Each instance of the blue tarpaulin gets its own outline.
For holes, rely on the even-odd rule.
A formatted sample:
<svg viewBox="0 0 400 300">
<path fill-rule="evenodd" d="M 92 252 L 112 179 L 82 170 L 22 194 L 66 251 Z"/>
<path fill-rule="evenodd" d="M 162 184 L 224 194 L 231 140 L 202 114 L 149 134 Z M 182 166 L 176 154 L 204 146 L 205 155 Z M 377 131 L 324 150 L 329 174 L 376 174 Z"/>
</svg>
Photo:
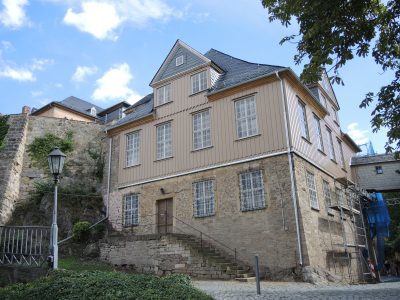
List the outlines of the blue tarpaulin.
<svg viewBox="0 0 400 300">
<path fill-rule="evenodd" d="M 370 232 L 371 238 L 377 237 L 377 258 L 378 270 L 382 269 L 384 262 L 384 241 L 386 237 L 389 237 L 389 230 L 390 218 L 386 204 L 383 197 L 381 193 L 372 193 L 371 197 L 374 201 L 369 203 L 366 210 Z"/>
</svg>

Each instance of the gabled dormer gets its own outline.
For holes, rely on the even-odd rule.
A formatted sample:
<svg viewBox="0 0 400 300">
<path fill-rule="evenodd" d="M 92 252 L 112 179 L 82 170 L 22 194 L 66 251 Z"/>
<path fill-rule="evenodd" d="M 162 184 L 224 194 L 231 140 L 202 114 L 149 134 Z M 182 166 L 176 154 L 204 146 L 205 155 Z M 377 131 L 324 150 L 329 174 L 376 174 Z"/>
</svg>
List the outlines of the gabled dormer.
<svg viewBox="0 0 400 300">
<path fill-rule="evenodd" d="M 209 89 L 223 71 L 220 67 L 216 65 L 208 58 L 178 39 L 152 80 L 149 86 L 153 87 L 155 96 L 155 106 L 162 105 L 173 101 L 173 91 L 171 87 L 171 82 L 187 74 L 191 74 L 189 91 L 189 95 L 198 93 Z"/>
</svg>

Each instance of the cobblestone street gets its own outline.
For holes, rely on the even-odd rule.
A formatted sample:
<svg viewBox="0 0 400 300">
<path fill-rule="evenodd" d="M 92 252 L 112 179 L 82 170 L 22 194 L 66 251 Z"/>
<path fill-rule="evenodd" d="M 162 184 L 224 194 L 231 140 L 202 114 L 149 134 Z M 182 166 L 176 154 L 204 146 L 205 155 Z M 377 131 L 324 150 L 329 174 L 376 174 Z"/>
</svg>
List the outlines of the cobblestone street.
<svg viewBox="0 0 400 300">
<path fill-rule="evenodd" d="M 261 282 L 261 295 L 256 295 L 256 288 L 255 283 L 242 283 L 234 281 L 195 281 L 194 285 L 201 290 L 212 296 L 217 300 L 224 299 L 308 299 L 357 300 L 374 299 L 378 300 L 385 299 L 396 300 L 400 299 L 400 282 L 387 282 L 379 284 L 355 285 L 350 286 L 336 285 L 314 285 L 306 283 L 270 282 Z"/>
</svg>

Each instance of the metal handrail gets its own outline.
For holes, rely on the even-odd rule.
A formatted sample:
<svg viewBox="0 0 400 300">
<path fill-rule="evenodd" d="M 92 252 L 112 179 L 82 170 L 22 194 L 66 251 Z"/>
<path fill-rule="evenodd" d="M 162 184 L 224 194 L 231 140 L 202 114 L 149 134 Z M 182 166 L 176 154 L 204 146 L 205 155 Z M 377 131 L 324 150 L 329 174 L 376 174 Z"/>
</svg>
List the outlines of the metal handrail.
<svg viewBox="0 0 400 300">
<path fill-rule="evenodd" d="M 203 235 L 209 238 L 220 245 L 233 252 L 234 254 L 235 262 L 237 258 L 237 249 L 235 248 L 231 248 L 225 244 L 221 242 L 209 235 L 205 233 L 191 225 L 180 219 L 174 216 L 171 217 L 191 228 L 200 233 L 201 245 L 202 246 Z"/>
</svg>

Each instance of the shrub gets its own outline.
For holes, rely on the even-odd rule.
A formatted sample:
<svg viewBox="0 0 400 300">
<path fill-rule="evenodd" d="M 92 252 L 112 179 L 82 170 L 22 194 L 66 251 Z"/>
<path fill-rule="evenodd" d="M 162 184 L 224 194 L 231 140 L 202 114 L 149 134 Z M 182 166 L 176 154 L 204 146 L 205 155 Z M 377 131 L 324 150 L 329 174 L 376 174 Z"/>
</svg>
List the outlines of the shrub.
<svg viewBox="0 0 400 300">
<path fill-rule="evenodd" d="M 9 116 L 0 116 L 0 152 L 4 147 L 4 141 L 5 137 L 8 132 L 9 128 L 9 126 L 7 123 Z"/>
<path fill-rule="evenodd" d="M 185 275 L 176 275 L 159 278 L 154 276 L 146 275 L 137 275 L 115 272 L 109 272 L 91 271 L 78 273 L 78 272 L 58 270 L 60 271 L 51 272 L 49 276 L 40 279 L 28 284 L 16 284 L 0 290 L 0 299 L 11 300 L 20 300 L 24 299 L 39 300 L 51 300 L 56 299 L 60 300 L 81 299 L 95 300 L 110 299 L 140 299 L 144 300 L 157 299 L 169 299 L 178 300 L 182 299 L 205 300 L 213 299 L 211 297 L 193 287 L 190 282 L 190 278 Z"/>
<path fill-rule="evenodd" d="M 76 242 L 86 242 L 90 240 L 91 236 L 91 227 L 90 229 L 91 224 L 89 222 L 85 221 L 81 221 L 76 223 L 73 225 L 73 240 Z"/>
</svg>

